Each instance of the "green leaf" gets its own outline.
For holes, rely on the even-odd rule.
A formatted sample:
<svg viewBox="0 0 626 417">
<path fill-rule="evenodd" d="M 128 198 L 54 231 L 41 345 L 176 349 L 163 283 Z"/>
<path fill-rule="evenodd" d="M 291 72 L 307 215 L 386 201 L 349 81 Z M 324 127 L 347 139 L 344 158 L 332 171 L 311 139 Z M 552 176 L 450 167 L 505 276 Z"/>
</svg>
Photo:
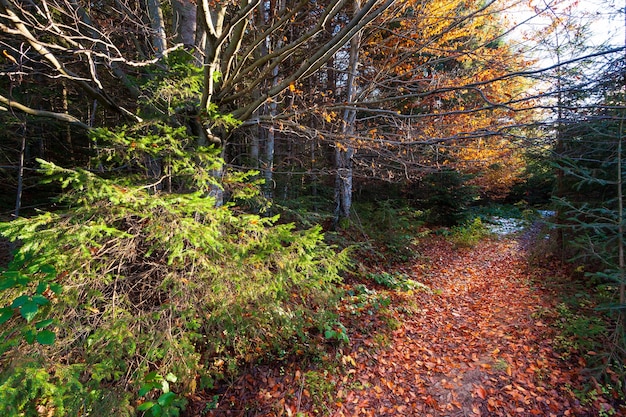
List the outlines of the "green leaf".
<svg viewBox="0 0 626 417">
<path fill-rule="evenodd" d="M 29 274 L 34 274 L 40 271 L 40 265 L 38 264 L 31 264 L 26 268 L 26 272 Z"/>
<path fill-rule="evenodd" d="M 21 306 L 20 310 L 20 314 L 29 322 L 32 320 L 37 313 L 39 307 L 37 303 L 31 301 L 27 301 Z"/>
<path fill-rule="evenodd" d="M 40 281 L 37 286 L 36 291 L 36 293 L 40 295 L 44 293 L 47 289 L 48 287 L 48 283 L 44 281 Z"/>
<path fill-rule="evenodd" d="M 36 332 L 32 329 L 27 329 L 23 331 L 23 335 L 28 344 L 33 344 L 36 338 Z"/>
<path fill-rule="evenodd" d="M 157 404 L 151 401 L 146 401 L 137 407 L 137 410 L 140 411 L 145 411 L 150 409 Z"/>
<path fill-rule="evenodd" d="M 177 380 L 177 376 L 170 372 L 165 377 L 166 380 L 170 382 L 175 383 Z"/>
<path fill-rule="evenodd" d="M 53 266 L 46 264 L 41 266 L 40 271 L 46 275 L 50 278 L 52 278 L 56 277 L 57 273 L 55 268 Z"/>
<path fill-rule="evenodd" d="M 14 299 L 14 300 L 11 306 L 13 308 L 19 308 L 23 306 L 26 303 L 30 301 L 30 297 L 26 295 L 22 295 Z"/>
<path fill-rule="evenodd" d="M 161 382 L 161 389 L 164 393 L 168 393 L 170 389 L 169 383 L 164 378 Z"/>
<path fill-rule="evenodd" d="M 54 320 L 52 319 L 46 319 L 48 320 L 43 320 L 38 322 L 35 324 L 35 328 L 38 330 L 40 330 L 48 326 L 53 323 Z"/>
<path fill-rule="evenodd" d="M 3 290 L 17 286 L 18 282 L 19 274 L 17 271 L 5 271 L 0 278 L 0 291 Z"/>
<path fill-rule="evenodd" d="M 38 332 L 36 336 L 36 339 L 40 344 L 45 345 L 52 345 L 55 341 L 56 337 L 55 333 L 49 330 L 43 330 L 39 332 Z"/>
<path fill-rule="evenodd" d="M 25 286 L 31 283 L 32 279 L 29 276 L 21 274 L 18 274 L 17 281 L 17 285 Z"/>
<path fill-rule="evenodd" d="M 32 302 L 33 302 L 38 305 L 45 305 L 49 304 L 50 301 L 45 297 L 41 295 L 34 295 L 32 298 Z"/>
<path fill-rule="evenodd" d="M 14 313 L 13 309 L 9 307 L 4 307 L 6 308 L 0 308 L 0 325 L 3 324 L 8 321 L 12 317 Z"/>
<path fill-rule="evenodd" d="M 17 282 L 15 279 L 4 276 L 0 278 L 0 291 L 5 290 L 11 288 L 15 286 Z"/>
<path fill-rule="evenodd" d="M 159 417 L 163 415 L 163 411 L 162 407 L 158 404 L 155 404 L 153 408 L 151 410 L 152 415 L 156 417 Z"/>
<path fill-rule="evenodd" d="M 158 404 L 159 404 L 164 407 L 171 405 L 176 396 L 176 394 L 172 392 L 168 392 L 163 394 L 158 398 Z"/>
<path fill-rule="evenodd" d="M 50 283 L 49 286 L 50 290 L 56 294 L 60 294 L 62 291 L 62 285 L 55 283 Z"/>
<path fill-rule="evenodd" d="M 144 381 L 149 382 L 156 380 L 160 380 L 161 379 L 160 377 L 156 371 L 151 371 L 153 372 L 149 372 L 144 378 Z"/>
<path fill-rule="evenodd" d="M 149 384 L 143 384 L 140 389 L 138 395 L 140 396 L 144 396 L 154 388 L 152 383 L 147 383 Z"/>
<path fill-rule="evenodd" d="M 215 83 L 218 83 L 222 76 L 222 73 L 218 71 L 214 71 L 212 75 L 212 78 Z"/>
</svg>

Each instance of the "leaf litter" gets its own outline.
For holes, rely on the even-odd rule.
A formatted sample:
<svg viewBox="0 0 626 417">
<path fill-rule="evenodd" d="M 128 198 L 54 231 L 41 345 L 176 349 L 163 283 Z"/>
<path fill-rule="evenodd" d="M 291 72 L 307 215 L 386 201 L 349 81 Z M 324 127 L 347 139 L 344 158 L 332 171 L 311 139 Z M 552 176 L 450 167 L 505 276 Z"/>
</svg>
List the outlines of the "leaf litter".
<svg viewBox="0 0 626 417">
<path fill-rule="evenodd" d="M 347 304 L 340 308 L 340 318 L 347 328 L 350 339 L 349 345 L 326 346 L 318 361 L 302 361 L 298 357 L 251 367 L 238 379 L 214 390 L 199 394 L 192 404 L 204 404 L 203 416 L 414 416 L 437 417 L 484 416 L 596 416 L 602 411 L 617 413 L 599 391 L 593 403 L 581 404 L 573 392 L 584 383 L 585 360 L 581 357 L 562 358 L 551 346 L 556 330 L 534 313 L 555 308 L 559 300 L 555 290 L 541 285 L 541 276 L 557 273 L 564 268 L 555 263 L 538 268 L 529 266 L 525 258 L 523 236 L 483 241 L 473 248 L 457 250 L 444 239 L 433 237 L 420 247 L 421 261 L 398 267 L 413 280 L 425 284 L 430 290 L 386 291 L 392 306 L 382 314 L 358 313 Z M 212 397 L 212 407 L 205 406 Z"/>
</svg>

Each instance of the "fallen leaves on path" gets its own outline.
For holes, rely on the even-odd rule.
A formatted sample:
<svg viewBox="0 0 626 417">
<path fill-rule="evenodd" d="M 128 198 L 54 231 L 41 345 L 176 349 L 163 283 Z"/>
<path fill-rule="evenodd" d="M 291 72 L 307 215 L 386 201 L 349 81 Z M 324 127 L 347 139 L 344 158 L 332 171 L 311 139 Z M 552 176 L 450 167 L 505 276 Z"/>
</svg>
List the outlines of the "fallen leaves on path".
<svg viewBox="0 0 626 417">
<path fill-rule="evenodd" d="M 482 241 L 476 248 L 457 251 L 443 240 L 433 239 L 422 251 L 422 261 L 403 273 L 429 287 L 430 291 L 390 292 L 393 305 L 393 316 L 386 318 L 398 324 L 394 330 L 382 335 L 374 330 L 382 318 L 355 309 L 348 304 L 341 311 L 342 322 L 348 327 L 351 344 L 333 351 L 337 368 L 301 369 L 297 362 L 253 368 L 221 394 L 219 406 L 206 415 L 241 416 L 440 416 L 590 416 L 610 407 L 600 396 L 596 402 L 585 407 L 572 395 L 572 389 L 582 384 L 581 370 L 586 366 L 582 359 L 572 358 L 566 363 L 552 348 L 553 329 L 541 319 L 539 312 L 554 308 L 557 300 L 554 294 L 541 286 L 526 262 L 516 239 L 508 239 Z"/>
</svg>

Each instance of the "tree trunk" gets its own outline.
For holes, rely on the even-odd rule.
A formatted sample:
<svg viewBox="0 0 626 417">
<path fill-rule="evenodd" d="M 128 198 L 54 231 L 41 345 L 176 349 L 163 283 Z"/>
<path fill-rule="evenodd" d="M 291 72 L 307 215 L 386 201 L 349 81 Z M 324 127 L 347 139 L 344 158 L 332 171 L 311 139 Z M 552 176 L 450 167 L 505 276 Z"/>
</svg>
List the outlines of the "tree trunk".
<svg viewBox="0 0 626 417">
<path fill-rule="evenodd" d="M 618 322 L 616 326 L 616 333 L 621 336 L 622 340 L 626 331 L 626 263 L 624 251 L 624 216 L 623 173 L 623 162 L 622 164 L 623 153 L 624 113 L 620 114 L 620 122 L 618 126 L 617 139 L 617 179 L 616 177 L 618 211 L 617 216 L 618 228 L 617 230 L 619 283 L 619 307 Z M 626 386 L 623 385 L 622 392 L 626 394 Z"/>
<path fill-rule="evenodd" d="M 275 146 L 275 136 L 276 130 L 273 121 L 267 130 L 265 146 L 265 151 L 263 165 L 263 171 L 265 182 L 265 197 L 271 200 L 273 197 L 274 183 L 273 172 L 274 168 Z M 277 115 L 277 104 L 275 100 L 272 100 L 268 107 L 268 111 L 271 121 Z M 278 66 L 273 69 L 272 87 L 278 84 Z"/>
<path fill-rule="evenodd" d="M 174 32 L 178 41 L 184 44 L 185 48 L 189 50 L 196 46 L 196 35 L 197 5 L 191 0 L 172 0 L 172 4 L 174 15 Z"/>
<path fill-rule="evenodd" d="M 348 77 L 346 87 L 346 99 L 348 106 L 344 111 L 342 121 L 342 132 L 343 143 L 336 144 L 335 155 L 335 165 L 337 171 L 335 185 L 335 198 L 336 202 L 335 219 L 337 223 L 342 219 L 348 218 L 350 215 L 352 200 L 352 182 L 353 178 L 352 163 L 352 158 L 354 154 L 354 150 L 350 142 L 355 130 L 356 111 L 353 107 L 357 97 L 356 81 L 359 61 L 359 50 L 361 42 L 361 33 L 360 31 L 350 40 L 349 59 L 347 71 Z M 354 7 L 354 15 L 358 14 L 360 10 L 360 0 L 355 0 Z"/>
<path fill-rule="evenodd" d="M 158 57 L 162 56 L 167 48 L 167 40 L 162 11 L 159 0 L 147 0 L 147 5 L 151 28 L 152 28 L 152 39 L 153 45 Z"/>
<path fill-rule="evenodd" d="M 626 264 L 624 250 L 624 220 L 623 171 L 622 163 L 623 151 L 623 141 L 624 117 L 622 114 L 618 129 L 617 138 L 618 142 L 617 147 L 617 192 L 618 214 L 617 218 L 618 224 L 618 256 L 619 278 L 619 290 L 620 318 L 623 326 L 626 327 L 626 321 L 625 319 L 626 313 L 624 309 L 626 306 Z"/>
<path fill-rule="evenodd" d="M 223 34 L 224 26 L 224 21 L 227 11 L 226 7 L 215 8 L 210 5 L 208 0 L 198 0 L 199 6 L 198 12 L 202 27 L 205 33 L 204 44 L 204 83 L 203 94 L 201 100 L 201 108 L 210 111 L 213 103 L 213 97 L 223 76 L 221 73 L 223 44 L 220 41 Z"/>
<path fill-rule="evenodd" d="M 555 31 L 556 43 L 556 49 L 555 47 L 558 68 L 557 70 L 557 135 L 555 149 L 558 158 L 563 157 L 565 150 L 565 139 L 563 136 L 563 76 L 561 66 L 561 56 L 559 36 L 558 31 Z M 564 231 L 563 227 L 558 227 L 564 223 L 564 214 L 559 210 L 556 214 L 555 220 L 557 224 L 556 233 L 556 244 L 563 262 L 565 259 L 565 252 Z M 564 180 L 565 174 L 563 169 L 558 168 L 556 174 L 556 187 L 555 194 L 558 199 L 564 197 Z"/>
<path fill-rule="evenodd" d="M 337 223 L 342 219 L 349 218 L 350 214 L 352 199 L 352 162 L 353 150 L 351 147 L 344 149 L 337 147 L 335 154 L 335 161 L 337 171 L 335 185 L 335 197 L 336 201 L 335 218 L 335 222 Z"/>
<path fill-rule="evenodd" d="M 14 214 L 14 218 L 18 218 L 19 216 L 22 203 L 23 184 L 24 176 L 25 157 L 26 147 L 26 134 L 22 134 L 19 158 L 19 162 L 17 184 L 16 200 Z"/>
</svg>

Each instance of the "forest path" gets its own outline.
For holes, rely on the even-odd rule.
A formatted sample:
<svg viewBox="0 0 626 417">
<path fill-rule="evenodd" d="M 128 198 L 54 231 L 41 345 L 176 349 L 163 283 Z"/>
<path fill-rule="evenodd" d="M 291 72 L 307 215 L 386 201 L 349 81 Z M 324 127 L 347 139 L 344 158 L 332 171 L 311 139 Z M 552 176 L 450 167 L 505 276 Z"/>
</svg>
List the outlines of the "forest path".
<svg viewBox="0 0 626 417">
<path fill-rule="evenodd" d="M 394 291 L 388 293 L 392 303 L 375 314 L 357 310 L 356 301 L 345 303 L 340 319 L 349 331 L 350 345 L 335 348 L 333 365 L 322 364 L 303 369 L 297 361 L 254 367 L 221 394 L 219 407 L 206 415 L 219 416 L 418 416 L 422 417 L 493 416 L 588 416 L 599 415 L 590 408 L 583 407 L 570 391 L 580 385 L 583 360 L 573 357 L 566 361 L 551 347 L 555 332 L 548 319 L 558 303 L 555 290 L 539 284 L 544 278 L 558 274 L 555 265 L 532 269 L 526 260 L 523 238 L 507 237 L 483 241 L 473 248 L 456 250 L 448 241 L 434 237 L 420 251 L 421 259 L 400 272 L 428 286 L 430 290 Z"/>
<path fill-rule="evenodd" d="M 565 364 L 551 348 L 553 332 L 541 319 L 542 313 L 553 310 L 557 302 L 552 292 L 539 286 L 533 274 L 548 272 L 529 268 L 520 239 L 502 238 L 498 240 L 485 240 L 473 248 L 457 251 L 443 240 L 430 242 L 422 254 L 429 260 L 427 270 L 417 264 L 411 275 L 414 279 L 427 285 L 432 291 L 412 294 L 412 310 L 400 313 L 402 326 L 394 332 L 387 348 L 375 352 L 357 349 L 354 353 L 356 368 L 354 379 L 367 389 L 348 390 L 334 415 L 343 416 L 363 415 L 374 416 L 400 415 L 423 416 L 518 416 L 585 415 L 566 387 L 566 383 L 576 384 L 579 364 Z"/>
</svg>

